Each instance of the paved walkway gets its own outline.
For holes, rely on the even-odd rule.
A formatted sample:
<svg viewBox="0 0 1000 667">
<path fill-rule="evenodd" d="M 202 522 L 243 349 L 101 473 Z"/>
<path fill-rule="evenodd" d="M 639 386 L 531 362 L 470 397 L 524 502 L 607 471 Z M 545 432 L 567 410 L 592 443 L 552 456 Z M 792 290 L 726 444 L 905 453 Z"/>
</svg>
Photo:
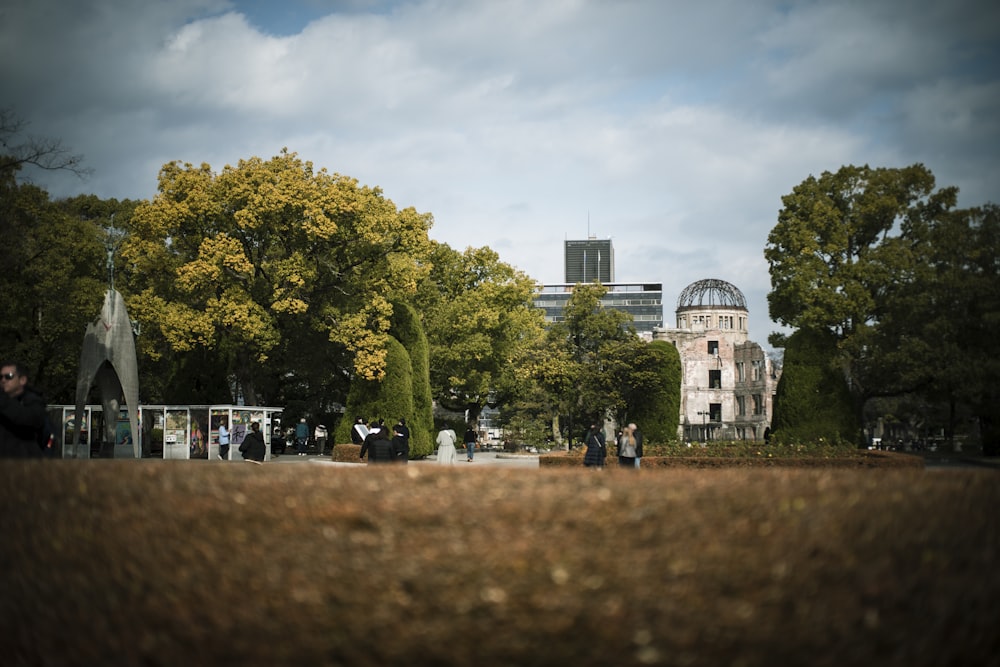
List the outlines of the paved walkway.
<svg viewBox="0 0 1000 667">
<path fill-rule="evenodd" d="M 493 466 L 523 468 L 539 468 L 539 455 L 507 454 L 499 452 L 477 452 L 472 463 L 467 462 L 464 453 L 459 457 L 453 467 L 458 468 L 471 468 L 485 466 Z M 333 461 L 329 455 L 323 456 L 311 454 L 306 456 L 298 456 L 294 454 L 286 454 L 273 459 L 267 463 L 290 464 L 300 464 L 309 463 L 317 465 L 348 466 L 368 465 L 366 463 L 354 463 Z M 408 465 L 445 467 L 439 464 L 433 454 L 428 458 L 409 462 Z"/>
</svg>

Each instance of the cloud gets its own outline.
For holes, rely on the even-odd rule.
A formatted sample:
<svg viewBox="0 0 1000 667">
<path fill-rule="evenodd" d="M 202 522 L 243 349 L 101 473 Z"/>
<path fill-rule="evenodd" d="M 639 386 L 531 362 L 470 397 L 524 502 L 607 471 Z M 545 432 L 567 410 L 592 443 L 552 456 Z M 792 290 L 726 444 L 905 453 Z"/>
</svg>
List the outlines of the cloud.
<svg viewBox="0 0 1000 667">
<path fill-rule="evenodd" d="M 998 200 L 999 9 L 977 1 L 854 3 L 712 1 L 687 5 L 639 0 L 510 0 L 506 2 L 290 0 L 281 4 L 251 0 L 184 0 L 177 2 L 10 0 L 0 11 L 0 89 L 37 134 L 60 138 L 96 170 L 88 183 L 60 174 L 32 175 L 59 197 L 85 191 L 106 197 L 148 198 L 155 194 L 157 170 L 168 161 L 208 163 L 216 169 L 251 156 L 270 157 L 286 146 L 314 164 L 381 187 L 396 204 L 434 214 L 433 237 L 457 248 L 488 245 L 538 281 L 562 281 L 562 241 L 591 234 L 614 239 L 618 279 L 664 283 L 666 321 L 673 321 L 673 300 L 687 284 L 709 277 L 727 279 L 742 289 L 750 301 L 752 337 L 762 343 L 773 326 L 767 320 L 768 274 L 762 251 L 785 194 L 806 177 L 850 163 L 894 167 L 923 161 L 944 185 L 960 185 L 965 206 Z"/>
</svg>

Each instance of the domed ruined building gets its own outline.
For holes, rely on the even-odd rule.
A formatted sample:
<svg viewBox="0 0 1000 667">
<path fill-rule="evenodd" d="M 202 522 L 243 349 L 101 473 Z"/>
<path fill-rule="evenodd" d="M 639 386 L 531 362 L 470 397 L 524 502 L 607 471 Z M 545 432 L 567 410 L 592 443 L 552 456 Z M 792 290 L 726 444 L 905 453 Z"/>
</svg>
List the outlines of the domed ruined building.
<svg viewBox="0 0 1000 667">
<path fill-rule="evenodd" d="M 688 285 L 678 299 L 676 311 L 676 328 L 655 328 L 652 339 L 669 341 L 678 349 L 682 365 L 682 380 L 679 436 L 687 442 L 721 440 L 762 440 L 771 420 L 774 393 L 779 374 L 760 346 L 748 339 L 748 312 L 744 295 L 737 287 L 723 280 L 705 279 Z"/>
</svg>

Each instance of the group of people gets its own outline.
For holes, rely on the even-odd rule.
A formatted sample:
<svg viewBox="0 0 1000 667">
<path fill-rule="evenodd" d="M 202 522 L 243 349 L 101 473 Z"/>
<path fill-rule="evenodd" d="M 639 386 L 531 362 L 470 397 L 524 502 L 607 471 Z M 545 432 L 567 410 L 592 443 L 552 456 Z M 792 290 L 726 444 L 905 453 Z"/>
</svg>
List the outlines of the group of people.
<svg viewBox="0 0 1000 667">
<path fill-rule="evenodd" d="M 449 465 L 454 464 L 457 460 L 457 456 L 456 443 L 458 442 L 457 433 L 452 429 L 447 427 L 438 432 L 436 443 L 438 446 L 438 456 L 437 460 L 441 464 Z M 469 424 L 463 436 L 463 443 L 466 450 L 467 462 L 473 462 L 476 448 L 478 441 L 478 434 L 471 424 Z"/>
<path fill-rule="evenodd" d="M 615 441 L 619 466 L 625 468 L 638 468 L 643 454 L 643 437 L 636 424 L 630 423 L 619 432 Z M 607 445 L 604 431 L 596 422 L 591 424 L 585 438 L 586 449 L 584 459 L 584 466 L 600 469 L 605 467 L 607 456 Z"/>
<path fill-rule="evenodd" d="M 409 444 L 410 432 L 404 419 L 400 418 L 396 424 L 390 429 L 385 425 L 383 420 L 372 420 L 366 428 L 363 417 L 357 416 L 351 434 L 353 443 L 361 446 L 359 457 L 363 461 L 367 454 L 368 464 L 395 463 L 407 464 L 409 458 Z"/>
</svg>

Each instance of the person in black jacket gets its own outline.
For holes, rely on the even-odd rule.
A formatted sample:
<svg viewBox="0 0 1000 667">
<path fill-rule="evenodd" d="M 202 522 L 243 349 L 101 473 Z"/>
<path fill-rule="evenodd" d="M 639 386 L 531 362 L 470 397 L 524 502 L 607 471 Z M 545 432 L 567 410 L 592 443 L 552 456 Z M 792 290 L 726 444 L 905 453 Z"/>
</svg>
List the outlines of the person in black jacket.
<svg viewBox="0 0 1000 667">
<path fill-rule="evenodd" d="M 598 428 L 597 423 L 592 423 L 585 440 L 586 450 L 584 457 L 584 466 L 589 467 L 594 467 L 600 469 L 604 467 L 606 456 L 606 450 L 605 437 L 603 429 Z"/>
<path fill-rule="evenodd" d="M 28 378 L 26 369 L 21 363 L 6 360 L 0 367 L 0 384 L 3 390 L 0 394 L 0 458 L 41 458 L 43 454 L 43 447 L 39 442 L 39 437 L 45 427 L 46 419 L 46 405 L 42 395 L 27 385 Z"/>
<path fill-rule="evenodd" d="M 239 448 L 245 460 L 249 462 L 261 463 L 265 460 L 266 452 L 266 445 L 260 430 L 260 426 L 258 422 L 254 421 L 250 425 L 251 430 L 245 437 Z"/>
<path fill-rule="evenodd" d="M 360 452 L 359 458 L 364 460 L 366 452 L 368 455 L 368 464 L 385 463 L 391 463 L 393 460 L 392 442 L 390 441 L 388 432 L 385 426 L 380 427 L 378 423 L 373 421 L 370 425 L 368 435 L 365 439 Z"/>
<path fill-rule="evenodd" d="M 392 440 L 394 460 L 395 462 L 404 464 L 408 463 L 409 453 L 409 444 L 410 432 L 404 421 L 401 417 L 393 429 L 393 436 Z"/>
</svg>

